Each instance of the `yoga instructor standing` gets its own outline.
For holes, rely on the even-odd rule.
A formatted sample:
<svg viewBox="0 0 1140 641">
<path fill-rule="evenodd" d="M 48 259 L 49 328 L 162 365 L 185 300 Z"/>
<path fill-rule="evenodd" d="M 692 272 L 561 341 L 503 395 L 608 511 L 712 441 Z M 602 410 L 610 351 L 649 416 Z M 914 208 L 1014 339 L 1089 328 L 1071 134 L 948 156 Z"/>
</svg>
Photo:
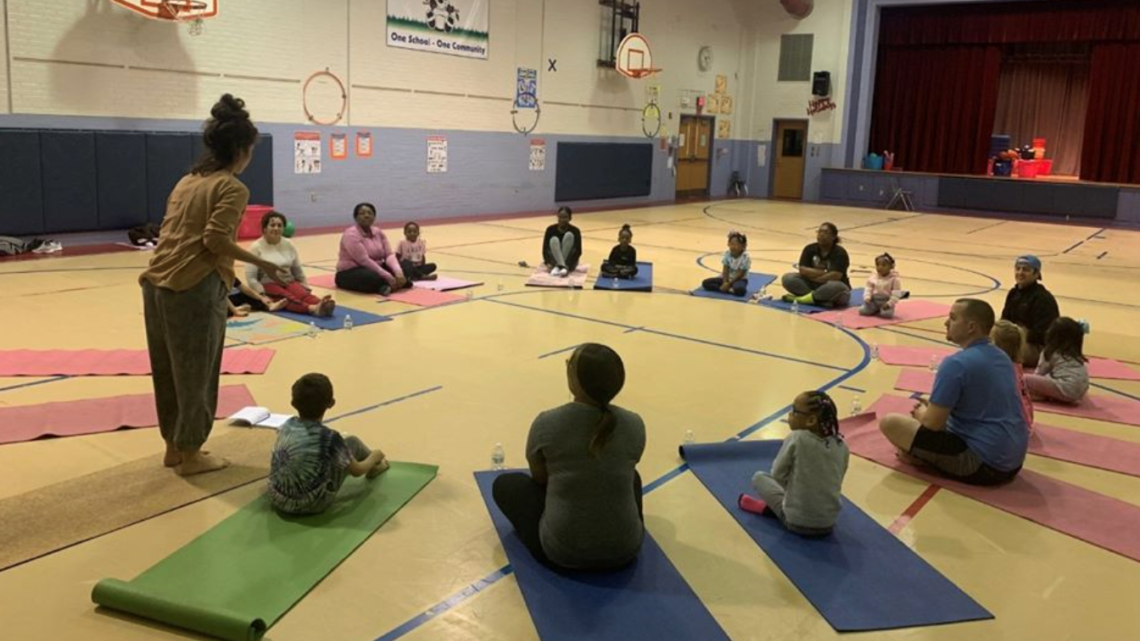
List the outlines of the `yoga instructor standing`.
<svg viewBox="0 0 1140 641">
<path fill-rule="evenodd" d="M 165 465 L 186 476 L 223 469 L 229 462 L 201 450 L 212 428 L 217 404 L 228 295 L 234 281 L 234 259 L 253 264 L 279 283 L 283 270 L 236 245 L 236 231 L 249 199 L 249 189 L 236 177 L 248 166 L 258 134 L 242 101 L 226 93 L 213 107 L 204 131 L 205 152 L 187 175 L 178 182 L 169 196 L 158 245 L 147 269 L 141 276 L 146 332 L 160 431 L 166 444 Z"/>
</svg>

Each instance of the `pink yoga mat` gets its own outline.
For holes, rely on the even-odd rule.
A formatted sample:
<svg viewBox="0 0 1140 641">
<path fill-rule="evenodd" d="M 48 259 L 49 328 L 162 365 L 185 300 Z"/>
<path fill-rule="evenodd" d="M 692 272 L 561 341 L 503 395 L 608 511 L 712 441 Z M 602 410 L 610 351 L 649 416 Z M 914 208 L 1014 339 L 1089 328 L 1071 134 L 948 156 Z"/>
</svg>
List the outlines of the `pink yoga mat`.
<svg viewBox="0 0 1140 641">
<path fill-rule="evenodd" d="M 584 287 L 589 265 L 580 265 L 566 277 L 559 277 L 553 276 L 545 269 L 541 267 L 536 269 L 526 283 L 527 286 L 565 288 L 582 288 Z"/>
<path fill-rule="evenodd" d="M 448 304 L 464 300 L 465 297 L 440 291 L 420 288 L 418 283 L 415 287 L 395 292 L 387 297 L 382 297 L 381 302 L 394 301 L 424 307 L 431 307 Z"/>
<path fill-rule="evenodd" d="M 1045 412 L 1140 427 L 1140 402 L 1132 399 L 1105 395 L 1086 395 L 1078 404 L 1072 404 L 1044 401 L 1034 401 L 1034 409 Z M 936 373 L 925 370 L 905 369 L 900 372 L 895 384 L 895 389 L 925 394 L 929 394 L 932 390 Z"/>
<path fill-rule="evenodd" d="M 159 423 L 153 393 L 120 396 L 4 408 L 0 408 L 0 444 L 23 442 L 47 436 L 74 436 L 113 431 L 122 428 L 154 427 Z M 230 385 L 220 387 L 216 418 L 227 417 L 244 407 L 256 405 L 253 397 L 245 385 Z"/>
<path fill-rule="evenodd" d="M 1035 455 L 1133 476 L 1140 476 L 1140 443 L 1136 443 L 1039 424 L 1035 426 L 1029 442 L 1029 452 Z M 880 398 L 872 407 L 880 417 L 888 413 L 909 414 L 917 402 L 913 399 L 887 395 Z"/>
<path fill-rule="evenodd" d="M 952 348 L 926 347 L 892 346 L 883 345 L 879 347 L 879 355 L 882 362 L 889 365 L 929 367 L 932 357 L 939 363 L 947 356 L 958 350 Z M 1140 373 L 1123 363 L 1111 359 L 1092 357 L 1089 361 L 1088 366 L 1089 376 L 1093 378 L 1120 380 L 1140 380 Z M 818 313 L 815 317 L 822 316 Z"/>
<path fill-rule="evenodd" d="M 335 273 L 323 273 L 318 275 L 307 276 L 307 281 L 311 287 L 317 287 L 325 289 L 336 289 L 335 280 Z"/>
<path fill-rule="evenodd" d="M 859 307 L 854 307 L 842 310 L 825 311 L 807 316 L 811 319 L 831 324 L 835 322 L 837 318 L 842 317 L 844 327 L 851 329 L 863 329 L 928 319 L 944 317 L 948 314 L 951 306 L 945 304 L 921 300 L 903 300 L 898 303 L 895 316 L 889 319 L 877 316 L 863 316 L 858 313 Z"/>
<path fill-rule="evenodd" d="M 0 350 L 0 376 L 58 376 L 149 375 L 151 371 L 147 350 Z M 275 353 L 273 349 L 259 348 L 255 349 L 228 349 L 223 352 L 222 374 L 264 374 Z"/>
<path fill-rule="evenodd" d="M 879 406 L 877 402 L 868 413 L 842 420 L 841 430 L 852 453 L 895 470 L 945 488 L 983 503 L 1140 562 L 1140 539 L 1135 533 L 1140 530 L 1140 507 L 1027 470 L 1022 470 L 1012 482 L 998 487 L 976 487 L 938 476 L 900 461 L 896 456 L 895 449 L 878 430 L 876 412 Z"/>
</svg>

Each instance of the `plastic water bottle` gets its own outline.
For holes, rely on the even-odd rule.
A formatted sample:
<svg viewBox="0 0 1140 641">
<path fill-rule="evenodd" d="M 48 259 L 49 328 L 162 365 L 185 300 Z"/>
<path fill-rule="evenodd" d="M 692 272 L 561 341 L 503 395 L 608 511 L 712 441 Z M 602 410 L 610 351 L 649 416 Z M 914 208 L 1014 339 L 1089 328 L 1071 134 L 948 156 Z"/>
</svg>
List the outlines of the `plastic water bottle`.
<svg viewBox="0 0 1140 641">
<path fill-rule="evenodd" d="M 936 355 L 932 355 L 930 361 L 929 370 L 932 372 L 937 372 L 938 368 L 938 358 Z"/>
<path fill-rule="evenodd" d="M 316 338 L 318 334 L 318 329 L 315 322 L 311 322 L 308 332 L 308 336 L 311 338 Z"/>
<path fill-rule="evenodd" d="M 880 356 L 879 352 L 879 348 L 877 344 L 870 344 L 870 357 L 872 361 L 878 361 Z"/>
<path fill-rule="evenodd" d="M 620 290 L 621 286 L 621 279 L 616 277 L 615 276 L 613 286 L 614 284 L 614 289 Z"/>
<path fill-rule="evenodd" d="M 505 451 L 501 443 L 496 443 L 493 449 L 491 458 L 492 470 L 501 470 L 505 469 Z"/>
<path fill-rule="evenodd" d="M 346 314 L 343 324 L 343 329 L 348 330 L 353 330 L 353 322 L 351 316 Z"/>
<path fill-rule="evenodd" d="M 798 300 L 794 300 L 791 304 L 791 312 L 793 315 L 797 315 L 800 313 L 800 309 Z"/>
<path fill-rule="evenodd" d="M 686 430 L 683 437 L 683 445 L 690 445 L 695 443 L 695 435 L 693 430 Z"/>
<path fill-rule="evenodd" d="M 850 415 L 854 416 L 858 415 L 862 413 L 862 409 L 861 400 L 860 396 L 856 395 L 853 399 L 851 403 L 851 411 Z"/>
</svg>

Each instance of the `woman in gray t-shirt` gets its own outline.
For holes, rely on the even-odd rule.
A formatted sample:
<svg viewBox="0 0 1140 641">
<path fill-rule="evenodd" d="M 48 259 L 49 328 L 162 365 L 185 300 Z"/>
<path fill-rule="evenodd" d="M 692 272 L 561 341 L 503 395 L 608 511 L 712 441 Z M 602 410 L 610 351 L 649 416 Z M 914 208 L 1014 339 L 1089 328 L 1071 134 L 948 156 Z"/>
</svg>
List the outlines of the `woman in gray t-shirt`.
<svg viewBox="0 0 1140 641">
<path fill-rule="evenodd" d="M 615 569 L 635 559 L 644 537 L 641 480 L 635 468 L 643 453 L 646 440 L 644 423 L 637 414 L 610 404 L 623 387 L 625 375 L 622 359 L 609 347 L 593 343 L 580 345 L 567 361 L 567 379 L 574 401 L 540 414 L 531 426 L 526 451 L 531 474 L 511 473 L 498 476 L 493 486 L 493 499 L 513 525 L 519 538 L 539 562 L 558 568 L 589 570 Z"/>
</svg>

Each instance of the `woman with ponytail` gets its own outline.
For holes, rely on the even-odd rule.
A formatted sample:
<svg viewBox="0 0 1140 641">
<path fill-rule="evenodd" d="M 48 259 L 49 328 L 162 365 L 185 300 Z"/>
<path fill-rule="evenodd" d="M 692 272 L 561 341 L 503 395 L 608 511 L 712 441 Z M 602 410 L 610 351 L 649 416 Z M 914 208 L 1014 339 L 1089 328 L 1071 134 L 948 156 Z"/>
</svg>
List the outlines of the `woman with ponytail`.
<svg viewBox="0 0 1140 641">
<path fill-rule="evenodd" d="M 755 474 L 752 481 L 754 490 L 759 494 L 760 500 L 742 494 L 738 504 L 743 510 L 777 517 L 789 531 L 805 536 L 824 536 L 832 531 L 840 509 L 841 486 L 848 466 L 849 451 L 840 434 L 838 411 L 834 402 L 826 393 L 814 390 L 799 394 L 794 401 L 787 421 L 791 429 L 773 463 L 771 472 L 760 471 Z"/>
<path fill-rule="evenodd" d="M 280 284 L 287 271 L 237 245 L 236 231 L 249 199 L 249 190 L 237 177 L 249 164 L 258 133 L 242 100 L 225 93 L 213 107 L 203 133 L 205 151 L 189 173 L 178 182 L 168 198 L 157 247 L 140 281 L 143 290 L 145 326 L 160 431 L 166 445 L 164 464 L 183 477 L 223 469 L 228 462 L 201 450 L 212 428 L 217 404 L 228 295 L 235 284 L 234 259 L 257 266 L 268 278 Z"/>
<path fill-rule="evenodd" d="M 641 480 L 635 468 L 644 451 L 646 440 L 644 423 L 638 415 L 611 403 L 624 386 L 625 372 L 621 358 L 609 347 L 591 342 L 578 347 L 567 361 L 567 381 L 574 401 L 538 415 L 529 431 L 526 453 L 531 473 L 507 473 L 495 479 L 492 496 L 534 558 L 551 567 L 578 570 L 606 570 L 620 568 L 635 559 L 644 536 Z"/>
</svg>

